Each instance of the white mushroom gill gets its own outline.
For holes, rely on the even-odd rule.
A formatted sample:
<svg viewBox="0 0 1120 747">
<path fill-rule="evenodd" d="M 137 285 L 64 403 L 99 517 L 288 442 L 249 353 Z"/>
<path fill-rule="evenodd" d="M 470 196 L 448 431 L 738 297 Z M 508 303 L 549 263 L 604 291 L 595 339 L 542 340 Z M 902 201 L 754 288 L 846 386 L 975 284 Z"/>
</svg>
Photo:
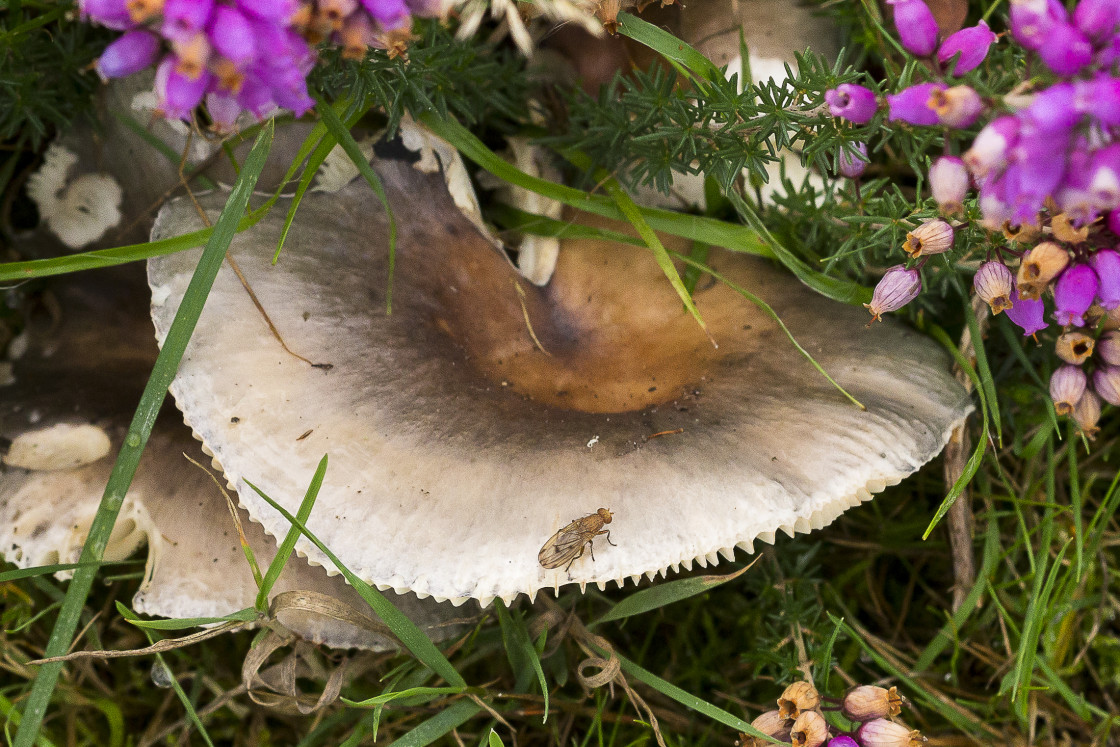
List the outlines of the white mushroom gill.
<svg viewBox="0 0 1120 747">
<path fill-rule="evenodd" d="M 221 271 L 172 390 L 188 421 L 223 466 L 251 516 L 273 535 L 284 533 L 287 523 L 244 484 L 247 479 L 294 511 L 321 456 L 332 460 L 308 526 L 359 576 L 374 585 L 454 600 L 507 598 L 565 584 L 618 581 L 716 561 L 775 535 L 819 528 L 884 486 L 897 482 L 938 453 L 971 405 L 937 346 L 901 326 L 886 324 L 867 331 L 861 310 L 824 301 L 763 261 L 716 250 L 710 258 L 719 271 L 771 303 L 803 344 L 868 410 L 854 408 L 796 352 L 769 318 L 721 283 L 701 283 L 694 299 L 721 347 L 712 349 L 644 249 L 585 241 L 565 243 L 550 284 L 538 289 L 525 282 L 455 209 L 439 177 L 425 177 L 403 162 L 375 163 L 400 222 L 393 314 L 384 314 L 387 259 L 385 215 L 362 183 L 332 196 L 307 195 L 277 267 L 269 261 L 286 212 L 281 208 L 234 241 L 231 251 L 290 347 L 332 369 L 312 368 L 282 351 L 232 273 Z M 567 570 L 540 568 L 537 551 L 558 529 L 600 507 L 613 511 L 612 546 L 599 542 Z M 172 295 L 152 311 L 159 339 L 166 333 L 191 274 L 197 252 L 152 259 L 148 280 Z M 191 204 L 179 201 L 163 209 L 153 235 L 160 239 L 195 229 L 199 220 Z M 302 540 L 297 550 L 330 569 L 329 560 Z M 202 201 L 215 215 L 226 197 L 215 193 Z"/>
<path fill-rule="evenodd" d="M 42 221 L 68 248 L 77 249 L 95 241 L 120 222 L 122 216 L 120 208 L 123 193 L 119 184 L 111 175 L 102 173 L 80 175 L 70 179 L 70 170 L 78 161 L 77 155 L 57 144 L 52 144 L 45 153 L 43 166 L 28 179 L 28 194 L 36 204 Z"/>
</svg>

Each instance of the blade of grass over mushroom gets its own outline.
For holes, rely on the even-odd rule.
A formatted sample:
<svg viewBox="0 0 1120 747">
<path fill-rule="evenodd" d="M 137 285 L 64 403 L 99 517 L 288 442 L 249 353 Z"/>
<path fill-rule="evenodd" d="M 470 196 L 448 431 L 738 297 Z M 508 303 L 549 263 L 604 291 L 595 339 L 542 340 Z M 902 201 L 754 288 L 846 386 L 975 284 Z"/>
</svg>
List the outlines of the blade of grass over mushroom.
<svg viewBox="0 0 1120 747">
<path fill-rule="evenodd" d="M 367 182 L 384 207 L 387 215 L 389 231 L 388 262 L 388 276 L 386 295 L 386 313 L 392 313 L 392 294 L 398 231 L 392 208 L 380 178 L 363 155 L 358 144 L 333 108 L 321 102 L 317 107 L 325 127 L 342 147 L 360 173 Z"/>
<path fill-rule="evenodd" d="M 104 562 L 74 563 L 64 563 L 16 569 L 0 572 L 0 584 L 18 580 L 85 568 L 94 568 L 124 565 L 138 565 L 141 561 L 108 561 Z"/>
<path fill-rule="evenodd" d="M 746 225 L 755 232 L 778 260 L 784 266 L 806 285 L 824 296 L 843 303 L 858 305 L 869 302 L 873 291 L 858 284 L 829 276 L 812 269 L 803 261 L 782 245 L 769 231 L 758 215 L 735 189 L 727 189 L 725 193 L 737 213 Z"/>
<path fill-rule="evenodd" d="M 983 399 L 988 411 L 991 423 L 995 431 L 997 444 L 1001 449 L 1003 445 L 1001 419 L 995 385 L 984 345 L 984 338 L 980 331 L 979 324 L 971 304 L 966 301 L 964 305 L 966 318 L 971 337 L 971 341 L 976 362 L 977 373 L 984 390 L 985 395 Z M 989 433 L 985 427 L 985 434 Z M 966 299 L 968 294 L 963 294 Z"/>
<path fill-rule="evenodd" d="M 423 722 L 391 743 L 389 747 L 425 747 L 443 737 L 472 718 L 484 709 L 471 700 L 460 700 L 439 713 Z"/>
<path fill-rule="evenodd" d="M 169 619 L 145 620 L 140 618 L 121 602 L 117 600 L 116 605 L 118 612 L 136 627 L 155 630 L 177 630 L 200 626 L 230 622 L 251 622 L 260 618 L 260 614 L 256 608 L 251 607 L 243 609 L 225 616 Z"/>
<path fill-rule="evenodd" d="M 626 219 L 612 198 L 586 192 L 529 175 L 513 166 L 484 145 L 478 138 L 453 120 L 439 118 L 432 114 L 419 115 L 417 119 L 439 136 L 452 144 L 466 157 L 485 170 L 502 180 L 583 211 L 617 220 Z M 652 229 L 688 239 L 700 241 L 732 250 L 769 258 L 775 256 L 753 229 L 704 216 L 691 215 L 651 208 L 638 208 L 641 214 Z"/>
<path fill-rule="evenodd" d="M 261 582 L 256 601 L 256 608 L 263 611 L 268 608 L 268 597 L 274 585 L 291 556 L 300 533 L 299 529 L 294 524 L 288 530 L 283 540 L 279 545 L 275 556 L 267 569 Z M 304 524 L 309 517 L 323 482 L 328 464 L 328 456 L 324 455 L 319 464 L 297 512 L 297 519 Z"/>
<path fill-rule="evenodd" d="M 397 637 L 420 661 L 442 677 L 451 685 L 466 687 L 466 682 L 444 655 L 420 629 L 406 616 L 397 609 L 385 596 L 355 575 L 312 533 L 307 529 L 306 525 L 246 479 L 248 486 L 282 516 L 330 559 L 339 571 Z"/>
<path fill-rule="evenodd" d="M 711 590 L 723 584 L 738 578 L 753 566 L 757 559 L 751 564 L 735 572 L 724 575 L 704 575 L 664 583 L 634 592 L 614 605 L 606 612 L 587 626 L 590 630 L 601 623 L 623 619 L 635 615 L 645 613 Z"/>
<path fill-rule="evenodd" d="M 273 258 L 274 264 L 278 261 L 293 221 L 304 196 L 323 162 L 336 144 L 334 138 L 321 134 L 313 150 L 309 156 L 289 206 Z"/>
<path fill-rule="evenodd" d="M 977 472 L 987 449 L 988 441 L 987 437 L 977 438 L 977 443 L 962 472 L 937 510 L 923 534 L 923 540 L 928 538 L 932 531 L 948 511 Z M 987 404 L 985 390 L 976 371 L 943 329 L 931 323 L 928 330 L 932 337 L 943 345 L 970 379 L 981 400 L 981 412 L 983 420 L 982 431 L 987 435 L 989 426 L 989 409 Z"/>
<path fill-rule="evenodd" d="M 549 693 L 547 683 L 540 660 L 538 652 L 531 639 L 520 611 L 510 611 L 501 599 L 496 599 L 494 603 L 501 630 L 505 650 L 511 666 L 516 674 L 515 691 L 526 692 L 529 684 L 529 679 L 535 674 L 542 691 L 544 706 L 542 724 L 547 722 L 549 707 Z"/>
<path fill-rule="evenodd" d="M 272 142 L 273 128 L 269 125 L 261 131 L 215 225 L 160 352 L 114 466 L 79 559 L 79 563 L 96 563 L 101 561 L 120 510 L 159 412 L 232 239 L 244 214 L 258 178 L 263 168 Z M 47 658 L 63 655 L 70 646 L 96 573 L 96 567 L 76 569 L 43 656 Z M 31 747 L 40 728 L 62 667 L 61 662 L 42 665 L 34 679 L 24 715 L 14 743 L 15 747 Z"/>
</svg>

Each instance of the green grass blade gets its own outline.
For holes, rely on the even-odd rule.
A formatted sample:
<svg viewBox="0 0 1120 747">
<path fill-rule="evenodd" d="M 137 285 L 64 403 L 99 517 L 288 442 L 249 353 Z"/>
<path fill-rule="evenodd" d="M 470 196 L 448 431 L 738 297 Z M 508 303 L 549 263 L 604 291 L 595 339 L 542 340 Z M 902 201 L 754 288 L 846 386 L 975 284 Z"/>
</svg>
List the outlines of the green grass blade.
<svg viewBox="0 0 1120 747">
<path fill-rule="evenodd" d="M 262 580 L 256 600 L 256 609 L 263 611 L 268 609 L 268 597 L 274 585 L 293 552 L 300 533 L 299 529 L 293 525 L 288 530 Z M 328 463 L 328 456 L 324 455 L 319 464 L 297 512 L 297 518 L 302 523 L 306 523 L 322 485 Z"/>
<path fill-rule="evenodd" d="M 587 627 L 592 628 L 602 623 L 622 619 L 654 610 L 711 590 L 721 585 L 739 578 L 752 566 L 749 565 L 739 570 L 725 575 L 704 575 L 660 584 L 633 593 L 619 602 Z"/>
<path fill-rule="evenodd" d="M 965 302 L 965 312 L 976 362 L 977 374 L 984 390 L 984 399 L 992 426 L 995 431 L 997 444 L 999 448 L 1003 447 L 1001 416 L 996 392 L 996 388 L 984 346 L 984 339 L 980 331 L 978 321 L 971 305 Z"/>
<path fill-rule="evenodd" d="M 622 12 L 618 13 L 618 32 L 643 44 L 670 60 L 678 63 L 708 81 L 723 80 L 723 74 L 709 59 L 694 48 L 672 34 L 629 13 Z"/>
<path fill-rule="evenodd" d="M 262 129 L 211 235 L 159 354 L 111 474 L 79 559 L 79 563 L 96 563 L 101 561 L 114 525 L 154 424 L 214 281 L 263 167 L 272 142 L 273 130 L 272 126 Z M 44 658 L 64 655 L 71 644 L 83 608 L 96 574 L 96 568 L 89 567 L 76 570 L 44 653 Z M 14 743 L 15 747 L 31 747 L 40 728 L 62 667 L 62 662 L 41 665 L 32 685 L 25 712 Z"/>
<path fill-rule="evenodd" d="M 339 571 L 397 637 L 420 661 L 442 677 L 451 685 L 465 687 L 467 683 L 441 652 L 421 630 L 378 591 L 352 573 L 331 550 L 324 545 L 301 521 L 252 484 L 248 483 L 251 488 L 330 559 Z"/>
<path fill-rule="evenodd" d="M 299 207 L 317 172 L 337 142 L 331 137 L 322 136 L 318 141 L 314 149 L 308 158 L 302 174 L 291 200 L 272 261 L 274 265 L 279 258 Z"/>
<path fill-rule="evenodd" d="M 116 600 L 116 606 L 119 613 L 137 627 L 155 630 L 176 630 L 207 625 L 229 622 L 249 622 L 259 619 L 260 615 L 256 608 L 251 607 L 243 609 L 226 616 L 148 620 L 140 619 L 127 606 Z"/>
<path fill-rule="evenodd" d="M 537 649 L 534 645 L 522 616 L 517 612 L 510 612 L 499 598 L 494 603 L 500 625 L 504 646 L 512 668 L 517 677 L 515 688 L 518 692 L 525 692 L 528 686 L 528 678 L 535 674 L 541 689 L 544 701 L 544 710 L 542 723 L 547 723 L 549 708 L 549 693 L 546 680 Z"/>
<path fill-rule="evenodd" d="M 342 147 L 383 205 L 387 214 L 389 230 L 389 248 L 388 282 L 386 294 L 387 313 L 391 313 L 392 303 L 393 280 L 395 273 L 395 265 L 398 231 L 394 214 L 381 180 L 362 153 L 358 144 L 333 108 L 321 102 L 317 109 L 325 126 Z"/>
<path fill-rule="evenodd" d="M 123 565 L 139 565 L 140 561 L 110 561 L 108 562 L 68 563 L 46 565 L 0 572 L 0 584 L 12 581 L 84 568 L 94 568 Z"/>
<path fill-rule="evenodd" d="M 420 724 L 391 743 L 390 747 L 426 747 L 463 724 L 483 710 L 481 706 L 470 700 L 461 700 Z"/>
<path fill-rule="evenodd" d="M 353 701 L 346 698 L 340 699 L 349 706 L 369 708 L 385 705 L 395 700 L 420 696 L 432 696 L 458 694 L 466 691 L 465 687 L 457 686 L 455 687 L 414 687 L 388 693 L 359 701 Z"/>
</svg>

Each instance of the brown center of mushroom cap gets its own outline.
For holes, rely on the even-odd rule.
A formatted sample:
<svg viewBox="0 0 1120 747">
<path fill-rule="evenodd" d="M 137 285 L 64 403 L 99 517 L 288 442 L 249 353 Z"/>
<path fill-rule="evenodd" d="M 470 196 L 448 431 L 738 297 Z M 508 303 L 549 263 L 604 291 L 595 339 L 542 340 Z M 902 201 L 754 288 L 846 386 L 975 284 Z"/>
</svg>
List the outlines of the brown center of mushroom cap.
<svg viewBox="0 0 1120 747">
<path fill-rule="evenodd" d="M 454 275 L 442 288 L 431 288 L 438 299 L 431 320 L 461 346 L 473 368 L 494 384 L 548 406 L 591 413 L 628 412 L 670 402 L 699 387 L 721 359 L 756 352 L 761 343 L 757 327 L 770 324 L 751 304 L 727 287 L 702 277 L 693 298 L 721 348 L 715 349 L 680 300 L 647 249 L 599 241 L 566 241 L 551 281 L 541 289 L 516 276 L 504 260 L 479 242 L 464 242 L 454 247 L 459 256 L 449 271 Z M 581 215 L 581 223 L 597 219 Z"/>
</svg>

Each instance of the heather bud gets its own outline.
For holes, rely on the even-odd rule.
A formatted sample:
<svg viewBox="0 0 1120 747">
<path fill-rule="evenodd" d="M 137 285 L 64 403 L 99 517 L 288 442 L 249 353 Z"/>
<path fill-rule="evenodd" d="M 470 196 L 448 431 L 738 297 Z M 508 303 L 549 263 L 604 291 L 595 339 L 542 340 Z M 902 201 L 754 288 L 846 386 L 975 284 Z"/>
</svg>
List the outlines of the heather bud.
<svg viewBox="0 0 1120 747">
<path fill-rule="evenodd" d="M 929 105 L 936 112 L 939 122 L 947 127 L 960 128 L 968 127 L 976 121 L 984 107 L 982 99 L 974 89 L 964 85 L 943 89 L 935 89 L 930 93 Z"/>
<path fill-rule="evenodd" d="M 820 747 L 828 738 L 828 724 L 820 713 L 808 710 L 801 713 L 795 721 L 791 729 L 790 735 L 792 747 Z"/>
<path fill-rule="evenodd" d="M 1069 415 L 1086 390 L 1087 378 L 1083 370 L 1077 366 L 1065 365 L 1060 367 L 1052 374 L 1049 385 L 1049 393 L 1054 404 L 1055 412 L 1059 415 Z"/>
<path fill-rule="evenodd" d="M 1099 368 L 1093 373 L 1093 388 L 1100 397 L 1111 404 L 1120 406 L 1120 366 L 1107 365 Z"/>
<path fill-rule="evenodd" d="M 932 54 L 936 48 L 939 30 L 932 12 L 923 0 L 885 0 L 892 7 L 894 20 L 903 47 L 918 57 L 926 57 Z"/>
<path fill-rule="evenodd" d="M 1093 440 L 1099 431 L 1098 423 L 1101 415 L 1101 404 L 1099 396 L 1091 390 L 1087 390 L 1073 410 L 1072 415 L 1080 430 L 1088 439 Z"/>
<path fill-rule="evenodd" d="M 930 187 L 934 198 L 943 212 L 950 214 L 959 213 L 963 208 L 963 203 L 969 187 L 969 177 L 964 162 L 959 158 L 951 156 L 945 156 L 937 159 L 929 170 Z"/>
<path fill-rule="evenodd" d="M 950 72 L 955 76 L 960 76 L 976 68 L 985 58 L 992 43 L 996 42 L 997 36 L 982 19 L 977 26 L 962 29 L 950 35 L 941 45 L 937 53 L 937 58 L 943 66 L 949 63 L 956 55 L 960 55 Z"/>
<path fill-rule="evenodd" d="M 865 169 L 867 164 L 867 157 L 868 153 L 866 144 L 862 143 L 855 143 L 855 155 L 846 149 L 842 149 L 838 157 L 838 169 L 840 174 L 849 178 L 855 178 L 861 175 Z"/>
<path fill-rule="evenodd" d="M 97 62 L 96 69 L 101 76 L 107 79 L 127 76 L 146 68 L 155 61 L 160 49 L 160 42 L 157 36 L 147 31 L 137 30 L 126 33 L 108 45 Z"/>
<path fill-rule="evenodd" d="M 866 87 L 854 84 L 842 84 L 825 92 L 825 99 L 832 116 L 842 118 L 857 124 L 867 124 L 874 116 L 878 105 L 876 93 Z"/>
<path fill-rule="evenodd" d="M 1051 281 L 1069 265 L 1069 256 L 1065 249 L 1053 242 L 1042 242 L 1032 249 L 1022 259 L 1017 276 L 1017 285 L 1021 298 L 1038 299 Z"/>
<path fill-rule="evenodd" d="M 946 221 L 935 219 L 926 222 L 907 234 L 902 247 L 913 259 L 921 257 L 944 253 L 952 249 L 954 234 L 953 229 Z"/>
<path fill-rule="evenodd" d="M 853 721 L 863 722 L 891 716 L 896 716 L 900 713 L 903 700 L 896 687 L 891 687 L 889 690 L 881 687 L 865 685 L 856 687 L 849 691 L 842 701 L 841 711 L 845 717 Z"/>
<path fill-rule="evenodd" d="M 925 83 L 908 87 L 896 94 L 887 96 L 889 112 L 888 121 L 901 121 L 915 125 L 931 126 L 938 124 L 938 116 L 931 104 L 931 95 L 933 91 L 948 88 L 944 84 L 936 83 Z"/>
<path fill-rule="evenodd" d="M 1115 366 L 1120 366 L 1120 331 L 1115 330 L 1111 330 L 1104 333 L 1097 342 L 1096 347 L 1096 351 L 1101 359 L 1107 364 Z"/>
<path fill-rule="evenodd" d="M 1056 343 L 1056 354 L 1065 362 L 1074 365 L 1081 365 L 1092 355 L 1095 345 L 1095 339 L 1081 332 L 1072 331 L 1060 335 Z"/>
<path fill-rule="evenodd" d="M 1045 310 L 1044 303 L 1036 298 L 1030 298 L 1020 297 L 1019 291 L 1015 288 L 1012 292 L 1011 298 L 1012 306 L 1006 310 L 1006 316 L 1015 324 L 1024 330 L 1024 336 L 1030 336 L 1047 327 L 1048 325 L 1044 318 Z"/>
<path fill-rule="evenodd" d="M 1077 264 L 1069 267 L 1059 276 L 1054 287 L 1054 295 L 1056 310 L 1053 318 L 1062 326 L 1074 325 L 1082 327 L 1085 323 L 1083 315 L 1091 306 L 1099 288 L 1099 281 L 1095 272 L 1089 265 Z"/>
<path fill-rule="evenodd" d="M 916 297 L 921 292 L 921 278 L 917 270 L 908 270 L 902 265 L 897 265 L 887 270 L 883 277 L 875 287 L 871 303 L 863 305 L 871 312 L 874 321 L 880 321 L 882 314 L 900 309 Z"/>
<path fill-rule="evenodd" d="M 911 730 L 903 725 L 884 719 L 877 719 L 861 725 L 856 736 L 863 747 L 919 747 L 927 740 L 916 730 Z"/>
<path fill-rule="evenodd" d="M 809 711 L 818 707 L 820 700 L 819 694 L 810 682 L 800 681 L 790 684 L 778 699 L 779 713 L 785 718 L 796 719 L 805 711 Z"/>
<path fill-rule="evenodd" d="M 989 261 L 982 264 L 978 269 L 974 277 L 974 289 L 977 295 L 990 306 L 992 313 L 996 315 L 1012 307 L 1012 303 L 1010 299 L 1013 285 L 1013 277 L 1009 269 L 999 261 Z"/>
</svg>

